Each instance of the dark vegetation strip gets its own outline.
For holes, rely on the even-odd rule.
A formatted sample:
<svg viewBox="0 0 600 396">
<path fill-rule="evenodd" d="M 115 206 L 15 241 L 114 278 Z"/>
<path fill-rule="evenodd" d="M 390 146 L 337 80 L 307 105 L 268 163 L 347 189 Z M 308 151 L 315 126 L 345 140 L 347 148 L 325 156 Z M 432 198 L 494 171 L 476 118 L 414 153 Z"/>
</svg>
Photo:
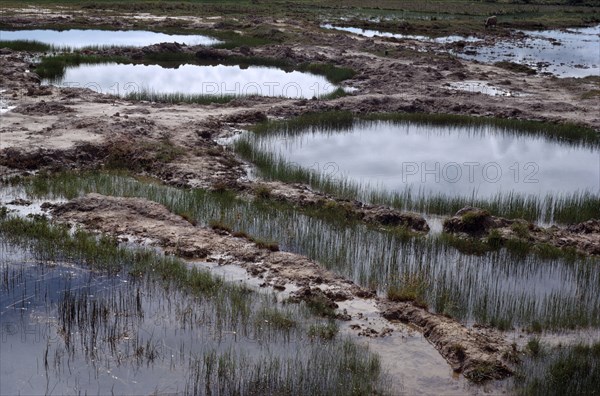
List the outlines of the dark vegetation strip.
<svg viewBox="0 0 600 396">
<path fill-rule="evenodd" d="M 316 129 L 328 132 L 345 132 L 354 125 L 363 121 L 389 121 L 401 124 L 411 122 L 427 125 L 451 127 L 478 126 L 485 126 L 498 128 L 504 132 L 514 135 L 542 136 L 553 141 L 578 145 L 583 145 L 590 148 L 600 148 L 600 134 L 592 129 L 572 124 L 552 124 L 544 122 L 483 117 L 477 117 L 449 114 L 411 113 L 373 113 L 365 115 L 356 115 L 349 111 L 334 111 L 332 112 L 310 113 L 287 120 L 280 120 L 261 122 L 250 129 L 256 134 L 291 135 L 307 133 Z"/>
<path fill-rule="evenodd" d="M 324 63 L 313 63 L 307 62 L 295 64 L 285 59 L 251 56 L 230 56 L 222 58 L 199 57 L 192 53 L 158 53 L 148 54 L 141 60 L 135 61 L 123 56 L 84 55 L 79 52 L 75 53 L 44 57 L 36 67 L 36 72 L 41 78 L 56 79 L 63 76 L 66 67 L 84 64 L 98 64 L 112 62 L 128 64 L 147 64 L 151 62 L 161 64 L 177 65 L 181 63 L 208 64 L 220 64 L 250 66 L 267 66 L 280 68 L 289 71 L 295 70 L 325 76 L 331 83 L 338 83 L 353 77 L 356 73 L 352 69 Z"/>
<path fill-rule="evenodd" d="M 53 50 L 55 48 L 51 45 L 47 44 L 37 41 L 33 40 L 16 40 L 12 41 L 4 40 L 0 40 L 0 48 L 7 48 L 16 51 L 46 52 Z"/>
</svg>

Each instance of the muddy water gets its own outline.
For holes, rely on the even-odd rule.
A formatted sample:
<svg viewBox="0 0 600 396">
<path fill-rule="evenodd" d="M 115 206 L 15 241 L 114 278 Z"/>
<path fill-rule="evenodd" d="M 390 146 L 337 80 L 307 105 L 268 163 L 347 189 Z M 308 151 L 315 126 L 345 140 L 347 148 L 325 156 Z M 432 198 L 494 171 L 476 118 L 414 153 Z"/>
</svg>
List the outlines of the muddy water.
<svg viewBox="0 0 600 396">
<path fill-rule="evenodd" d="M 327 29 L 343 31 L 366 37 L 379 37 L 403 39 L 434 42 L 440 44 L 457 42 L 459 41 L 472 42 L 481 41 L 478 38 L 469 36 L 470 37 L 458 36 L 449 36 L 434 38 L 416 35 L 407 35 L 359 28 L 334 26 L 330 24 L 325 24 L 320 27 Z"/>
<path fill-rule="evenodd" d="M 273 96 L 293 98 L 311 98 L 328 94 L 338 89 L 324 77 L 297 71 L 288 72 L 272 67 L 251 66 L 247 67 L 219 65 L 214 66 L 185 64 L 174 68 L 168 68 L 157 65 L 148 65 L 108 63 L 104 64 L 84 65 L 66 68 L 64 75 L 56 80 L 45 80 L 43 84 L 52 84 L 60 86 L 81 87 L 89 88 L 101 93 L 123 96 L 140 93 L 159 94 L 203 95 L 226 96 L 230 95 L 241 96 L 250 95 Z"/>
<path fill-rule="evenodd" d="M 366 190 L 377 189 L 402 193 L 409 191 L 425 195 L 438 195 L 489 198 L 502 194 L 523 194 L 540 196 L 585 191 L 600 194 L 600 149 L 569 145 L 541 136 L 526 136 L 489 126 L 443 126 L 418 124 L 406 122 L 394 123 L 382 121 L 356 123 L 351 129 L 332 132 L 316 128 L 307 129 L 307 133 L 289 136 L 273 135 L 257 137 L 260 150 L 275 153 L 291 163 L 337 180 L 358 183 Z"/>
<path fill-rule="evenodd" d="M 488 63 L 503 61 L 508 61 L 526 65 L 536 69 L 540 72 L 550 73 L 560 77 L 575 77 L 600 76 L 600 25 L 594 27 L 578 29 L 558 30 L 535 32 L 524 32 L 529 36 L 522 40 L 502 40 L 491 46 L 466 46 L 464 51 L 475 51 L 475 54 L 461 52 L 456 54 L 466 59 L 475 60 Z"/>
<path fill-rule="evenodd" d="M 78 49 L 86 47 L 105 47 L 118 46 L 139 47 L 164 42 L 173 42 L 184 43 L 188 45 L 213 45 L 219 43 L 219 40 L 203 35 L 176 35 L 146 31 L 138 31 L 134 30 L 122 31 L 92 30 L 81 30 L 73 29 L 71 30 L 34 30 L 0 31 L 0 40 L 12 41 L 17 40 L 25 40 L 36 41 L 51 45 L 57 48 L 74 49 Z"/>
</svg>

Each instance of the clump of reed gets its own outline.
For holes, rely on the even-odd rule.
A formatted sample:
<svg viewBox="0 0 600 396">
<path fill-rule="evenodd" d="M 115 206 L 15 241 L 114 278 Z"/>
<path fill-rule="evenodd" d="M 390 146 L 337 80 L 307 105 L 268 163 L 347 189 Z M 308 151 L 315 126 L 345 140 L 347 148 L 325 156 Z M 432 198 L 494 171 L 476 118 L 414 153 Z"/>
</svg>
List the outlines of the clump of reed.
<svg viewBox="0 0 600 396">
<path fill-rule="evenodd" d="M 600 387 L 600 343 L 568 345 L 569 346 L 548 347 L 542 355 L 540 351 L 539 341 L 531 341 L 526 345 L 532 355 L 520 365 L 515 384 L 515 391 L 523 395 L 594 395 Z"/>
</svg>

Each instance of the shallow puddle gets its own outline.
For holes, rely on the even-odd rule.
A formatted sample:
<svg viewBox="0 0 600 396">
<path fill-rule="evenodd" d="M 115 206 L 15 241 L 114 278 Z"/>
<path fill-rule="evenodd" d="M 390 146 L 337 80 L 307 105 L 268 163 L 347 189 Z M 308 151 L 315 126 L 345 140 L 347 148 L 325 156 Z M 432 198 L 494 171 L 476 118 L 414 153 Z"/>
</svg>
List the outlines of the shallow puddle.
<svg viewBox="0 0 600 396">
<path fill-rule="evenodd" d="M 366 121 L 355 123 L 351 128 L 341 128 L 334 131 L 317 128 L 307 128 L 305 133 L 259 135 L 251 138 L 261 152 L 268 152 L 294 165 L 313 170 L 316 174 L 339 182 L 359 184 L 366 194 L 373 189 L 404 194 L 456 196 L 492 199 L 499 195 L 523 194 L 544 197 L 549 194 L 566 194 L 578 191 L 588 191 L 596 195 L 600 193 L 600 150 L 550 139 L 542 135 L 526 135 L 492 126 L 453 126 L 431 125 L 407 122 Z"/>
<path fill-rule="evenodd" d="M 51 45 L 57 49 L 79 49 L 87 47 L 108 47 L 117 46 L 138 47 L 165 42 L 177 42 L 181 44 L 194 45 L 213 45 L 219 43 L 219 40 L 203 35 L 176 35 L 146 31 L 129 30 L 125 31 L 93 30 L 81 30 L 74 29 L 70 30 L 26 30 L 8 31 L 4 30 L 0 31 L 0 40 L 9 41 L 21 40 L 36 41 Z"/>
<path fill-rule="evenodd" d="M 495 86 L 488 83 L 484 81 L 474 81 L 467 81 L 455 82 L 447 83 L 446 86 L 451 90 L 462 91 L 472 93 L 480 93 L 491 96 L 502 96 L 506 97 L 525 96 L 528 94 L 520 92 L 513 91 Z"/>
<path fill-rule="evenodd" d="M 480 39 L 471 36 L 467 37 L 461 36 L 449 36 L 434 38 L 426 36 L 412 35 L 407 35 L 359 28 L 334 26 L 330 24 L 325 24 L 320 27 L 327 29 L 343 31 L 366 37 L 382 37 L 389 38 L 406 39 L 431 42 L 440 43 L 440 44 L 451 43 L 460 41 L 471 42 L 481 41 Z"/>
<path fill-rule="evenodd" d="M 15 105 L 11 105 L 11 104 L 8 99 L 5 95 L 6 90 L 2 89 L 0 89 L 0 115 L 5 113 L 8 112 L 16 107 Z"/>
<path fill-rule="evenodd" d="M 525 33 L 530 37 L 520 40 L 515 39 L 509 40 L 499 40 L 494 46 L 468 46 L 456 54 L 462 58 L 489 63 L 493 63 L 501 61 L 508 61 L 529 66 L 541 72 L 550 73 L 560 77 L 577 77 L 596 76 L 600 75 L 600 25 L 594 27 L 578 29 L 555 30 L 535 32 L 531 31 Z"/>
<path fill-rule="evenodd" d="M 141 95 L 150 100 L 155 96 L 167 95 L 196 96 L 242 96 L 253 95 L 295 98 L 307 98 L 318 97 L 332 93 L 338 88 L 330 83 L 325 77 L 310 73 L 295 71 L 288 72 L 274 67 L 251 66 L 247 67 L 224 65 L 200 65 L 186 64 L 170 68 L 157 65 L 105 63 L 67 67 L 62 77 L 52 80 L 44 80 L 43 84 L 50 84 L 65 87 L 85 87 L 101 93 L 122 96 L 132 96 Z"/>
</svg>

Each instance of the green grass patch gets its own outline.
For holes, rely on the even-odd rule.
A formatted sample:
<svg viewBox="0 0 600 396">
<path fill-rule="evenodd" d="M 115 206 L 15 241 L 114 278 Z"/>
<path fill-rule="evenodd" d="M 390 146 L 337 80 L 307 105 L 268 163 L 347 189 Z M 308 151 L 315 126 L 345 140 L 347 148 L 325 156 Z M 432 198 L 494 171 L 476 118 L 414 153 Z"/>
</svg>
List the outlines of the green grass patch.
<svg viewBox="0 0 600 396">
<path fill-rule="evenodd" d="M 35 71 L 41 78 L 45 79 L 54 80 L 59 79 L 64 76 L 65 68 L 72 66 L 78 66 L 84 64 L 94 64 L 114 62 L 126 63 L 130 62 L 128 58 L 121 56 L 110 56 L 86 55 L 78 53 L 73 54 L 66 54 L 43 57 L 39 64 L 36 65 Z"/>
<path fill-rule="evenodd" d="M 290 312 L 286 312 L 279 309 L 269 308 L 266 307 L 258 312 L 257 316 L 259 321 L 261 325 L 265 324 L 270 327 L 272 327 L 283 330 L 289 330 L 299 325 L 298 324 L 297 321 L 293 318 Z"/>
<path fill-rule="evenodd" d="M 32 40 L 16 40 L 12 41 L 0 40 L 0 48 L 8 48 L 15 51 L 43 52 L 48 52 L 54 49 L 52 46 L 38 41 Z"/>
<path fill-rule="evenodd" d="M 329 321 L 324 324 L 317 324 L 313 325 L 309 328 L 308 335 L 311 338 L 318 338 L 324 340 L 330 340 L 336 337 L 339 331 L 339 327 L 335 321 Z"/>
<path fill-rule="evenodd" d="M 309 311 L 313 314 L 317 316 L 335 319 L 337 315 L 335 309 L 332 304 L 330 300 L 320 293 L 318 293 L 303 299 Z"/>
<path fill-rule="evenodd" d="M 159 164 L 165 164 L 173 161 L 179 158 L 185 154 L 185 149 L 174 145 L 169 139 L 165 138 L 158 141 L 144 140 L 132 141 L 134 140 L 114 140 L 107 145 L 104 161 L 104 166 L 108 169 L 127 169 L 133 171 L 151 171 Z"/>
<path fill-rule="evenodd" d="M 217 104 L 225 104 L 239 98 L 245 97 L 241 95 L 221 95 L 199 94 L 169 93 L 161 93 L 144 90 L 135 92 L 132 92 L 125 96 L 125 99 L 129 100 L 176 104 L 200 104 L 204 105 Z"/>
<path fill-rule="evenodd" d="M 581 94 L 580 98 L 584 100 L 600 98 L 600 90 L 598 89 L 596 90 L 591 90 Z"/>
<path fill-rule="evenodd" d="M 392 301 L 399 302 L 411 302 L 420 307 L 427 309 L 428 306 L 426 302 L 425 297 L 428 286 L 428 282 L 424 277 L 413 274 L 405 274 L 399 279 L 390 281 L 391 285 L 387 288 L 387 298 Z"/>
</svg>

